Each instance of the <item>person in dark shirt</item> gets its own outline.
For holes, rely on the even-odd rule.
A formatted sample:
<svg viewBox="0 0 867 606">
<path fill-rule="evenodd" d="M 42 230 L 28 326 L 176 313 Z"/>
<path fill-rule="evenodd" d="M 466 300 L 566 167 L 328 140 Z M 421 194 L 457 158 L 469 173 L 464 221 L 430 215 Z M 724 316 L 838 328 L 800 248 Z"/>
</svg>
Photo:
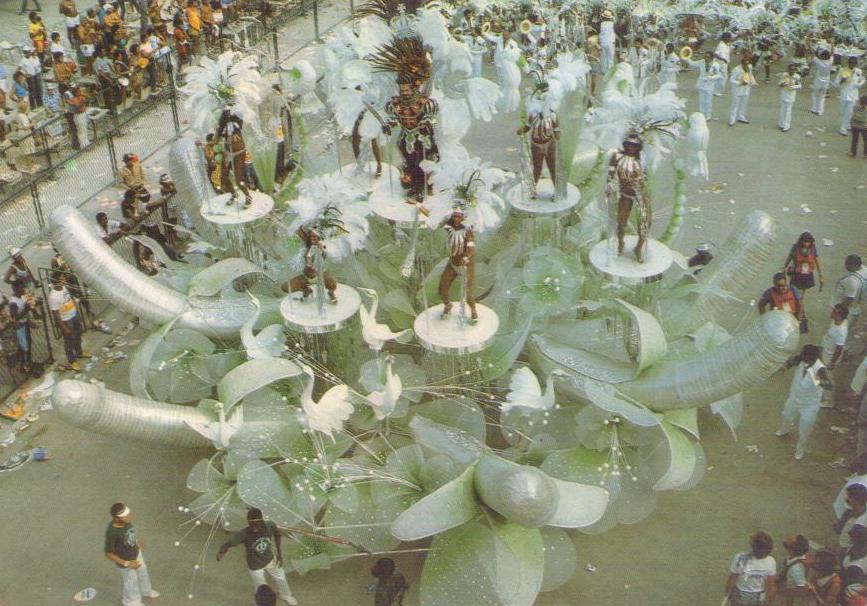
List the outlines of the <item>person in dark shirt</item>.
<svg viewBox="0 0 867 606">
<path fill-rule="evenodd" d="M 371 570 L 372 576 L 377 579 L 374 596 L 374 606 L 402 606 L 405 594 L 409 586 L 406 581 L 403 575 L 395 570 L 395 564 L 393 560 L 389 558 L 381 558 L 374 565 Z"/>
<path fill-rule="evenodd" d="M 114 503 L 110 510 L 112 520 L 106 529 L 104 553 L 107 558 L 116 564 L 122 576 L 123 582 L 122 602 L 124 606 L 142 606 L 142 597 L 157 598 L 160 594 L 152 588 L 147 567 L 144 561 L 141 551 L 142 546 L 138 541 L 135 531 L 131 523 L 131 511 L 124 503 Z"/>
<path fill-rule="evenodd" d="M 282 552 L 280 535 L 275 523 L 264 520 L 262 512 L 258 509 L 252 507 L 247 514 L 248 526 L 236 533 L 220 547 L 216 556 L 217 561 L 221 560 L 231 547 L 243 544 L 245 548 L 247 567 L 256 592 L 261 585 L 267 585 L 266 574 L 274 581 L 279 599 L 293 606 L 298 604 L 291 592 L 285 573 L 282 567 Z"/>
</svg>

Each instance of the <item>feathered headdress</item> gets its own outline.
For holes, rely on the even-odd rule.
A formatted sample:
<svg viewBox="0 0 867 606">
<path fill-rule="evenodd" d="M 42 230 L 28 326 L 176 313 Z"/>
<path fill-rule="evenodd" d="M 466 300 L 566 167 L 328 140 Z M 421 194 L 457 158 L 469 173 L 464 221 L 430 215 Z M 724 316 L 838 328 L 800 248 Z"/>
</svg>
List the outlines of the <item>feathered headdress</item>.
<svg viewBox="0 0 867 606">
<path fill-rule="evenodd" d="M 375 55 L 369 60 L 375 71 L 396 73 L 399 84 L 411 84 L 419 87 L 429 79 L 431 71 L 431 61 L 420 37 L 395 38 L 388 44 L 377 49 Z"/>
</svg>

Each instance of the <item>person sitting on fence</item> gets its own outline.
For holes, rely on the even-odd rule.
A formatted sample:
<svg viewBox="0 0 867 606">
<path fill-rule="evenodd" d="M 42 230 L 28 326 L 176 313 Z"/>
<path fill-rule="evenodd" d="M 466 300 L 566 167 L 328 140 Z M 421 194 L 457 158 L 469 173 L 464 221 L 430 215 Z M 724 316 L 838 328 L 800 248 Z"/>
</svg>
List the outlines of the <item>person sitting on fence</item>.
<svg viewBox="0 0 867 606">
<path fill-rule="evenodd" d="M 97 231 L 105 243 L 110 245 L 126 233 L 127 229 L 127 225 L 117 220 L 108 218 L 107 214 L 103 212 L 98 212 L 95 217 L 97 225 Z"/>
<path fill-rule="evenodd" d="M 86 110 L 86 97 L 81 89 L 78 85 L 74 84 L 64 93 L 63 97 L 66 109 L 67 120 L 70 125 L 70 133 L 72 137 L 72 145 L 74 149 L 81 149 L 87 147 L 90 143 L 88 128 L 88 120 Z"/>
<path fill-rule="evenodd" d="M 164 266 L 155 259 L 153 251 L 147 247 L 143 247 L 139 260 L 139 267 L 141 271 L 149 276 L 156 276 L 159 272 L 160 268 Z"/>
<path fill-rule="evenodd" d="M 22 253 L 21 248 L 12 248 L 8 251 L 11 258 L 11 263 L 4 276 L 3 281 L 9 285 L 21 284 L 26 292 L 32 296 L 39 284 Z"/>
</svg>

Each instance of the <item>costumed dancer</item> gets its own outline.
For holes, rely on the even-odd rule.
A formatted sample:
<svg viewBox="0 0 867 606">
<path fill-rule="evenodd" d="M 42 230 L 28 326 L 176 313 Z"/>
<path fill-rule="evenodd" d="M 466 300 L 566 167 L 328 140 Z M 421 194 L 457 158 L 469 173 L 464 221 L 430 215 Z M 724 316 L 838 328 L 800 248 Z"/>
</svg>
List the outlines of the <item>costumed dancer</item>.
<svg viewBox="0 0 867 606">
<path fill-rule="evenodd" d="M 359 114 L 353 125 L 351 139 L 353 153 L 359 172 L 366 163 L 367 155 L 362 153 L 362 145 L 368 140 L 376 163 L 375 178 L 382 175 L 382 164 L 381 151 L 378 140 L 380 132 L 390 133 L 390 127 L 379 122 L 377 113 L 368 109 L 374 100 L 364 85 L 357 85 L 356 89 L 362 92 L 362 98 L 365 108 Z M 370 118 L 366 119 L 369 113 Z"/>
<path fill-rule="evenodd" d="M 488 51 L 488 47 L 480 28 L 475 28 L 472 35 L 465 36 L 465 42 L 470 50 L 472 70 L 472 77 L 481 77 L 482 71 L 483 60 Z"/>
<path fill-rule="evenodd" d="M 463 204 L 459 203 L 453 208 L 451 214 L 439 226 L 447 231 L 448 260 L 446 266 L 441 275 L 438 286 L 438 293 L 443 303 L 442 319 L 446 319 L 451 313 L 453 305 L 450 299 L 450 288 L 455 279 L 460 277 L 462 281 L 461 285 L 462 295 L 467 305 L 470 309 L 470 323 L 474 324 L 478 321 L 478 317 L 473 292 L 473 288 L 475 265 L 475 241 L 472 227 L 464 223 L 465 212 Z"/>
<path fill-rule="evenodd" d="M 753 68 L 750 56 L 744 55 L 741 60 L 741 62 L 731 73 L 729 80 L 731 84 L 731 91 L 732 99 L 730 109 L 728 125 L 733 126 L 737 122 L 748 124 L 747 113 L 748 104 L 751 88 L 757 84 L 753 72 Z"/>
<path fill-rule="evenodd" d="M 401 182 L 409 200 L 415 203 L 422 199 L 428 187 L 425 173 L 421 166 L 424 160 L 439 161 L 439 152 L 435 138 L 434 126 L 439 104 L 423 90 L 430 76 L 431 63 L 422 41 L 418 37 L 397 38 L 381 50 L 371 62 L 380 71 L 397 73 L 399 93 L 386 103 L 385 111 L 389 118 L 389 126 L 399 126 L 398 148 L 404 159 Z"/>
<path fill-rule="evenodd" d="M 714 62 L 712 52 L 708 51 L 704 54 L 704 59 L 700 61 L 685 60 L 686 64 L 698 72 L 698 77 L 696 83 L 696 87 L 698 94 L 699 110 L 705 117 L 707 121 L 712 120 L 712 111 L 714 92 L 716 90 L 717 82 L 723 79 L 722 73 L 718 63 Z"/>
<path fill-rule="evenodd" d="M 551 179 L 556 191 L 556 171 L 557 149 L 560 131 L 558 119 L 554 109 L 548 106 L 547 99 L 548 83 L 542 80 L 537 72 L 538 83 L 527 105 L 527 122 L 516 132 L 520 136 L 528 134 L 529 144 L 532 163 L 533 180 L 532 197 L 537 197 L 537 185 L 542 173 L 543 164 L 547 166 Z"/>
<path fill-rule="evenodd" d="M 228 206 L 236 201 L 237 194 L 236 187 L 244 193 L 245 199 L 244 207 L 249 208 L 252 203 L 252 197 L 245 176 L 244 164 L 247 151 L 246 145 L 242 135 L 243 120 L 230 109 L 224 109 L 220 116 L 216 132 L 216 142 L 224 144 L 223 156 L 222 160 L 224 169 L 221 174 L 231 178 L 226 178 L 222 185 L 224 191 L 233 194 L 227 204 Z"/>
<path fill-rule="evenodd" d="M 283 291 L 289 293 L 302 291 L 302 300 L 307 300 L 313 292 L 313 288 L 320 274 L 331 304 L 337 304 L 338 300 L 335 294 L 337 282 L 331 275 L 324 271 L 324 265 L 326 254 L 325 246 L 316 227 L 300 227 L 296 233 L 301 238 L 305 245 L 304 260 L 304 271 L 299 275 L 292 278 L 281 287 Z"/>
<path fill-rule="evenodd" d="M 650 50 L 645 46 L 642 37 L 636 37 L 633 45 L 629 50 L 628 56 L 629 62 L 632 66 L 635 80 L 635 89 L 639 95 L 643 94 L 646 82 L 650 69 Z"/>
<path fill-rule="evenodd" d="M 790 63 L 786 73 L 781 80 L 780 85 L 780 114 L 778 127 L 783 132 L 788 132 L 791 127 L 791 120 L 792 108 L 796 99 L 797 91 L 801 89 L 801 77 L 797 70 L 798 66 L 794 63 Z"/>
<path fill-rule="evenodd" d="M 859 88 L 864 85 L 865 81 L 862 71 L 858 66 L 858 58 L 855 56 L 849 56 L 847 60 L 847 66 L 839 70 L 834 83 L 840 90 L 840 99 L 841 119 L 840 134 L 846 136 L 848 132 L 855 104 L 859 97 Z"/>
<path fill-rule="evenodd" d="M 606 9 L 601 13 L 602 20 L 600 24 L 599 43 L 601 47 L 600 62 L 600 66 L 603 76 L 613 67 L 615 60 L 615 53 L 616 35 L 614 29 L 614 15 L 610 10 Z"/>
<path fill-rule="evenodd" d="M 609 163 L 606 190 L 610 208 L 616 208 L 616 226 L 617 250 L 619 255 L 623 255 L 626 226 L 634 206 L 638 206 L 637 234 L 638 240 L 633 250 L 636 260 L 640 263 L 645 261 L 646 245 L 651 225 L 651 212 L 649 195 L 645 188 L 646 172 L 641 156 L 643 144 L 639 134 L 631 133 L 624 139 L 621 150 L 614 153 Z"/>
<path fill-rule="evenodd" d="M 831 83 L 831 73 L 834 68 L 830 50 L 826 48 L 821 48 L 813 59 L 812 64 L 815 70 L 814 79 L 812 85 L 812 105 L 810 111 L 817 115 L 823 115 L 826 95 Z"/>
</svg>

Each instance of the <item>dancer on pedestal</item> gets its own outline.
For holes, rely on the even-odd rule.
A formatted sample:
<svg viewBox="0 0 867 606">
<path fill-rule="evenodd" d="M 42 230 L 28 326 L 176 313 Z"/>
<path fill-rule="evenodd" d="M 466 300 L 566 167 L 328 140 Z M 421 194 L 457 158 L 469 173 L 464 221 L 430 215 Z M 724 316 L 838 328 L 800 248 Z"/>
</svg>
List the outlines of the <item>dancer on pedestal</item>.
<svg viewBox="0 0 867 606">
<path fill-rule="evenodd" d="M 232 195 L 227 205 L 236 201 L 237 197 L 236 187 L 244 193 L 245 199 L 244 207 L 249 208 L 252 203 L 252 197 L 245 178 L 244 166 L 247 149 L 242 134 L 243 120 L 236 114 L 229 109 L 224 109 L 220 116 L 216 133 L 216 144 L 223 143 L 224 149 L 222 160 L 224 168 L 221 174 L 229 176 L 222 184 L 225 190 Z"/>
<path fill-rule="evenodd" d="M 289 293 L 301 291 L 303 293 L 302 300 L 307 300 L 313 292 L 313 288 L 321 274 L 322 284 L 327 292 L 331 304 L 337 304 L 338 300 L 335 294 L 337 282 L 331 275 L 324 271 L 324 265 L 326 254 L 325 246 L 322 242 L 319 234 L 315 228 L 308 228 L 300 227 L 296 234 L 304 241 L 306 248 L 304 255 L 304 269 L 302 273 L 291 279 L 282 286 L 282 290 Z"/>
<path fill-rule="evenodd" d="M 454 207 L 449 217 L 441 223 L 440 227 L 446 230 L 448 237 L 447 243 L 449 256 L 448 261 L 439 281 L 438 291 L 444 306 L 441 318 L 446 319 L 451 313 L 453 304 L 450 300 L 449 290 L 456 277 L 461 277 L 461 295 L 470 309 L 470 323 L 474 324 L 479 320 L 473 293 L 473 288 L 475 265 L 475 242 L 472 228 L 464 223 L 465 212 L 463 202 Z"/>
<path fill-rule="evenodd" d="M 649 195 L 645 189 L 646 171 L 641 159 L 642 141 L 638 134 L 632 132 L 623 141 L 621 150 L 615 152 L 609 163 L 606 192 L 610 208 L 616 207 L 616 234 L 618 245 L 618 254 L 623 254 L 625 233 L 626 226 L 634 206 L 638 206 L 637 234 L 638 240 L 633 250 L 637 261 L 642 264 L 645 259 L 646 245 L 651 223 L 651 212 Z"/>
<path fill-rule="evenodd" d="M 517 135 L 522 136 L 529 133 L 529 144 L 532 163 L 533 180 L 532 197 L 537 197 L 537 186 L 540 179 L 544 163 L 548 169 L 552 183 L 556 184 L 556 170 L 557 150 L 560 132 L 558 119 L 554 110 L 547 102 L 548 83 L 544 81 L 539 73 L 535 72 L 538 82 L 527 104 L 527 119 L 525 124 L 517 130 Z"/>
</svg>

